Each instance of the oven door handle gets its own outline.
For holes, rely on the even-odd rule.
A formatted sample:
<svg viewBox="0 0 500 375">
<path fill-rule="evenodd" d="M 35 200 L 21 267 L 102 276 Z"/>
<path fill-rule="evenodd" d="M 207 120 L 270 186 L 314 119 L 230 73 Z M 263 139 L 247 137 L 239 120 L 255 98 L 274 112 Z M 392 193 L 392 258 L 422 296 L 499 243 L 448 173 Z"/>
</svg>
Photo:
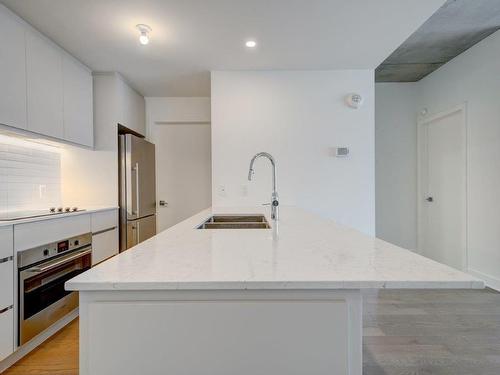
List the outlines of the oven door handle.
<svg viewBox="0 0 500 375">
<path fill-rule="evenodd" d="M 38 266 L 27 269 L 26 272 L 35 273 L 40 273 L 45 272 L 52 269 L 69 262 L 76 259 L 80 258 L 86 255 L 91 254 L 92 250 L 93 249 L 89 246 L 85 248 L 87 250 L 82 250 L 74 254 L 73 254 L 59 258 L 55 261 L 45 266 L 41 267 Z"/>
</svg>

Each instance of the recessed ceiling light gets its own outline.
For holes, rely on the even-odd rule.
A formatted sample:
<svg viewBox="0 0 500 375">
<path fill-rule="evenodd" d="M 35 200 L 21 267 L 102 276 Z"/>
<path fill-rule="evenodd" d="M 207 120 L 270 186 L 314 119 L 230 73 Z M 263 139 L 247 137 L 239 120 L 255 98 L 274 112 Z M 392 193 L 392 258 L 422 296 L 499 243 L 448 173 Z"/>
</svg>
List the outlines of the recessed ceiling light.
<svg viewBox="0 0 500 375">
<path fill-rule="evenodd" d="M 257 42 L 254 40 L 247 40 L 245 44 L 247 46 L 245 47 L 251 48 L 255 48 L 257 46 Z"/>
<path fill-rule="evenodd" d="M 135 26 L 138 29 L 140 33 L 139 40 L 142 45 L 147 45 L 149 42 L 149 34 L 152 30 L 150 26 L 143 24 L 139 24 Z"/>
</svg>

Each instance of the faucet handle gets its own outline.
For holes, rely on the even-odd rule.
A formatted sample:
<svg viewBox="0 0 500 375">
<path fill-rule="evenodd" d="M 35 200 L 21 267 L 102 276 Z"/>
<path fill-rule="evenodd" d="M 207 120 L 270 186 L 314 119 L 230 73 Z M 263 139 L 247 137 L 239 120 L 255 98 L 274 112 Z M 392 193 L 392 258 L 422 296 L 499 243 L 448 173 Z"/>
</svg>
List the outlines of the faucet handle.
<svg viewBox="0 0 500 375">
<path fill-rule="evenodd" d="M 271 206 L 271 203 L 262 203 L 262 206 Z"/>
</svg>

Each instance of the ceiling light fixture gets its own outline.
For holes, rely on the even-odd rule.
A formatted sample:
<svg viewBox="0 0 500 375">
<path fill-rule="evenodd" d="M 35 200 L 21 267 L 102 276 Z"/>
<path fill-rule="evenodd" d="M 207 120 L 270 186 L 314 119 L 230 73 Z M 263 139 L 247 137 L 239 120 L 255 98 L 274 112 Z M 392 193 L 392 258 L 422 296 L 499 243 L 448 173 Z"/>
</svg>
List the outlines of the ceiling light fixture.
<svg viewBox="0 0 500 375">
<path fill-rule="evenodd" d="M 142 45 L 147 45 L 149 42 L 149 34 L 152 30 L 150 26 L 143 24 L 139 24 L 135 26 L 138 29 L 140 33 L 139 40 Z"/>
<path fill-rule="evenodd" d="M 257 42 L 254 40 L 247 40 L 245 44 L 247 46 L 245 47 L 251 48 L 255 48 L 257 46 Z"/>
</svg>

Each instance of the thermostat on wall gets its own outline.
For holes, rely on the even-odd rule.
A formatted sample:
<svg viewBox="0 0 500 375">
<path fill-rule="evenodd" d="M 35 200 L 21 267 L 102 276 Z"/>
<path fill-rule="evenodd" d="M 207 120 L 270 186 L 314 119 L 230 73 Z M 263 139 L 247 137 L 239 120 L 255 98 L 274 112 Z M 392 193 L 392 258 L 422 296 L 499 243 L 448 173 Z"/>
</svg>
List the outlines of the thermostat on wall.
<svg viewBox="0 0 500 375">
<path fill-rule="evenodd" d="M 349 148 L 347 147 L 336 147 L 335 150 L 335 156 L 338 157 L 347 157 L 349 154 Z"/>
</svg>

